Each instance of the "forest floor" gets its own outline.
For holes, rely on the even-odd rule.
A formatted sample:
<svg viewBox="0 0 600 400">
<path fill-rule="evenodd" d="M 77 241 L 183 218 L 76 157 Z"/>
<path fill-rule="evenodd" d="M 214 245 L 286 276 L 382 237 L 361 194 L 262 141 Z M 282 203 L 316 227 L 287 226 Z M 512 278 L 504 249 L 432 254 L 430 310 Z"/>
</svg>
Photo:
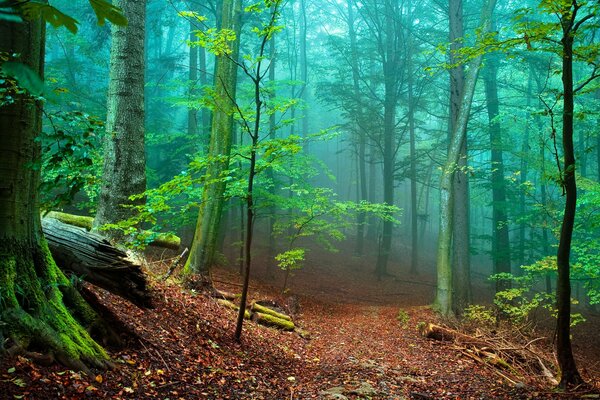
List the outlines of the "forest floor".
<svg viewBox="0 0 600 400">
<path fill-rule="evenodd" d="M 235 312 L 218 304 L 216 299 L 205 294 L 183 289 L 177 282 L 152 279 L 155 309 L 142 310 L 102 290 L 96 290 L 98 296 L 137 337 L 128 337 L 125 349 L 110 351 L 117 368 L 87 376 L 58 366 L 41 367 L 22 357 L 0 360 L 0 399 L 78 399 L 82 398 L 143 399 L 330 399 L 493 399 L 600 398 L 600 341 L 597 329 L 600 318 L 587 322 L 591 328 L 575 334 L 575 348 L 581 371 L 593 388 L 568 394 L 557 393 L 538 376 L 504 377 L 495 367 L 477 362 L 452 342 L 442 342 L 422 337 L 415 327 L 421 323 L 440 322 L 427 305 L 432 302 L 433 278 L 425 275 L 406 276 L 406 280 L 390 277 L 380 281 L 356 259 L 342 261 L 340 254 L 324 257 L 319 264 L 298 271 L 290 283 L 292 295 L 281 296 L 281 282 L 264 279 L 264 268 L 256 267 L 250 295 L 252 300 L 268 299 L 278 303 L 292 314 L 297 325 L 310 333 L 309 339 L 292 332 L 283 332 L 245 321 L 241 344 L 233 339 Z M 240 292 L 238 275 L 232 270 L 218 269 L 213 276 L 216 287 L 232 292 Z M 166 262 L 156 262 L 149 266 L 150 276 L 161 276 L 169 266 Z M 544 345 L 551 352 L 551 340 L 544 339 Z"/>
</svg>

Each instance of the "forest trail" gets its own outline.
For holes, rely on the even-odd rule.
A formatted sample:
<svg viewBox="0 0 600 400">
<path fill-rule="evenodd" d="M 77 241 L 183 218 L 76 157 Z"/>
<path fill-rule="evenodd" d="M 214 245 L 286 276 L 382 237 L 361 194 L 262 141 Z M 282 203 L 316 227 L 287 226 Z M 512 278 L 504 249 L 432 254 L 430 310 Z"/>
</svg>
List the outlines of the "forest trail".
<svg viewBox="0 0 600 400">
<path fill-rule="evenodd" d="M 423 276 L 420 284 L 391 278 L 378 282 L 368 269 L 347 266 L 353 273 L 342 273 L 326 260 L 320 266 L 300 271 L 292 282 L 292 291 L 297 298 L 298 308 L 294 316 L 298 325 L 309 332 L 310 339 L 301 338 L 296 332 L 282 332 L 246 321 L 241 345 L 233 340 L 235 312 L 219 305 L 214 297 L 181 288 L 177 282 L 164 283 L 154 278 L 153 287 L 156 309 L 142 310 L 102 290 L 95 291 L 99 298 L 137 337 L 128 340 L 126 349 L 111 351 L 118 368 L 88 377 L 60 366 L 42 367 L 21 356 L 5 359 L 0 364 L 0 398 L 47 399 L 233 399 L 293 400 L 314 399 L 330 400 L 369 399 L 403 400 L 408 399 L 524 399 L 569 398 L 523 384 L 517 387 L 505 381 L 491 369 L 466 357 L 456 345 L 422 338 L 416 327 L 421 323 L 437 321 L 428 304 L 432 288 Z M 258 270 L 251 285 L 252 300 L 269 299 L 285 303 L 277 282 L 263 281 Z M 233 270 L 219 269 L 214 276 L 217 285 L 230 291 L 239 290 L 239 278 Z M 157 278 L 167 269 L 164 264 L 152 274 Z"/>
</svg>

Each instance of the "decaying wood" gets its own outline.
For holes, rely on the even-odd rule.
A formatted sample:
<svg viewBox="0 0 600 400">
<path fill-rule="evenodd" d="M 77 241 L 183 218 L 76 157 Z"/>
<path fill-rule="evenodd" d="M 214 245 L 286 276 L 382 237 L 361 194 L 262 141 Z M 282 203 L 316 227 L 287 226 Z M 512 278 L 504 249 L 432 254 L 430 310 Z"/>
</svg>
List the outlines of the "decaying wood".
<svg viewBox="0 0 600 400">
<path fill-rule="evenodd" d="M 532 345 L 543 338 L 531 340 L 522 346 L 516 345 L 510 341 L 497 335 L 493 336 L 472 336 L 447 327 L 429 323 L 420 328 L 421 334 L 425 337 L 436 340 L 453 342 L 458 346 L 462 354 L 481 364 L 491 367 L 496 374 L 512 384 L 516 384 L 520 380 L 511 376 L 517 376 L 521 379 L 525 376 L 543 376 L 551 383 L 555 385 L 557 381 L 551 371 L 547 368 L 540 355 Z"/>
<path fill-rule="evenodd" d="M 277 318 L 289 321 L 293 321 L 291 317 L 287 315 L 286 315 L 256 302 L 252 304 L 251 308 L 253 312 L 257 312 L 271 315 Z"/>
<path fill-rule="evenodd" d="M 97 234 L 78 227 L 63 223 L 53 218 L 43 218 L 42 223 L 43 231 L 53 257 L 57 264 L 63 271 L 68 272 L 92 284 L 107 290 L 128 300 L 141 307 L 151 307 L 151 298 L 147 286 L 146 278 L 138 261 L 132 259 L 124 252 L 111 245 L 109 241 Z"/>
<path fill-rule="evenodd" d="M 287 331 L 292 331 L 296 328 L 292 321 L 280 318 L 270 314 L 266 314 L 258 312 L 254 312 L 252 315 L 252 320 L 262 325 L 268 326 Z"/>
<path fill-rule="evenodd" d="M 259 324 L 270 327 L 287 331 L 292 331 L 297 330 L 299 335 L 304 338 L 309 338 L 310 334 L 306 331 L 297 328 L 289 315 L 280 313 L 265 306 L 253 303 L 251 307 L 246 309 L 245 312 L 244 318 L 249 319 Z M 217 303 L 224 307 L 235 311 L 239 311 L 239 306 L 232 301 L 224 298 L 216 298 Z M 238 296 L 232 295 L 235 299 Z"/>
<path fill-rule="evenodd" d="M 71 214 L 54 211 L 52 211 L 45 215 L 45 218 L 50 218 L 58 220 L 64 223 L 86 229 L 91 231 L 94 218 L 89 216 L 82 216 Z M 165 233 L 160 233 L 148 244 L 152 246 L 166 248 L 174 250 L 178 250 L 180 246 L 181 242 L 180 238 L 173 234 Z"/>
</svg>

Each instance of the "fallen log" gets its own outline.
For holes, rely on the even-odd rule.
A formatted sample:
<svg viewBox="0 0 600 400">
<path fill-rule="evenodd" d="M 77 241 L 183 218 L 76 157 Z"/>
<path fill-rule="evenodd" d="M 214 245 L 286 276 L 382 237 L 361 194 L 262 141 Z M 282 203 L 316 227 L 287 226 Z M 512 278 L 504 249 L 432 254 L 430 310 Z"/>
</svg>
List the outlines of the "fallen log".
<svg viewBox="0 0 600 400">
<path fill-rule="evenodd" d="M 82 216 L 54 211 L 52 211 L 45 215 L 45 218 L 53 218 L 67 224 L 83 228 L 89 231 L 91 230 L 94 218 L 89 216 Z M 166 248 L 174 250 L 178 250 L 180 246 L 181 242 L 180 238 L 173 234 L 167 233 L 158 233 L 148 244 L 152 246 Z M 154 233 L 147 231 L 142 231 L 141 233 L 142 237 L 147 236 L 155 235 Z"/>
<path fill-rule="evenodd" d="M 239 311 L 239 307 L 234 303 L 231 301 L 226 299 L 218 298 L 217 303 L 225 307 L 235 311 Z M 244 309 L 244 318 L 246 319 L 250 319 L 251 317 L 251 313 L 248 309 Z"/>
<path fill-rule="evenodd" d="M 266 314 L 258 312 L 254 312 L 252 315 L 252 320 L 262 325 L 279 329 L 286 331 L 293 331 L 295 328 L 295 324 L 291 321 L 284 319 L 276 317 L 270 314 Z"/>
<path fill-rule="evenodd" d="M 141 307 L 147 308 L 152 306 L 145 276 L 141 269 L 140 263 L 132 259 L 124 252 L 111 245 L 104 237 L 93 232 L 89 232 L 82 228 L 63 223 L 53 218 L 43 218 L 42 223 L 43 231 L 54 259 L 61 270 L 72 274 L 90 283 L 126 299 Z"/>
<path fill-rule="evenodd" d="M 420 332 L 423 337 L 441 341 L 449 341 L 458 342 L 462 344 L 468 344 L 483 347 L 487 347 L 488 343 L 484 340 L 468 335 L 462 333 L 458 331 L 448 328 L 430 323 L 420 326 Z"/>
<path fill-rule="evenodd" d="M 252 304 L 251 308 L 253 312 L 256 312 L 271 315 L 277 318 L 289 321 L 292 321 L 292 318 L 289 316 L 272 309 L 268 307 L 262 305 L 255 302 L 255 303 Z"/>
</svg>

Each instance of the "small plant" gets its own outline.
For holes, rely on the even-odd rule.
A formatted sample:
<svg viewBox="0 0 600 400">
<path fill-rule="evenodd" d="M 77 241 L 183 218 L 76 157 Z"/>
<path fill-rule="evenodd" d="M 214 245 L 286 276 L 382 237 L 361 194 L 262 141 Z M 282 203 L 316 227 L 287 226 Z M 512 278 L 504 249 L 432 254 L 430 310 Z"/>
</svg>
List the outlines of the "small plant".
<svg viewBox="0 0 600 400">
<path fill-rule="evenodd" d="M 474 323 L 474 324 L 486 326 L 492 326 L 496 325 L 497 321 L 496 314 L 493 309 L 482 305 L 471 305 L 465 309 L 463 316 L 466 322 Z"/>
<path fill-rule="evenodd" d="M 401 309 L 400 309 L 396 318 L 399 322 L 402 327 L 406 327 L 410 318 L 408 314 L 405 310 Z"/>
</svg>

